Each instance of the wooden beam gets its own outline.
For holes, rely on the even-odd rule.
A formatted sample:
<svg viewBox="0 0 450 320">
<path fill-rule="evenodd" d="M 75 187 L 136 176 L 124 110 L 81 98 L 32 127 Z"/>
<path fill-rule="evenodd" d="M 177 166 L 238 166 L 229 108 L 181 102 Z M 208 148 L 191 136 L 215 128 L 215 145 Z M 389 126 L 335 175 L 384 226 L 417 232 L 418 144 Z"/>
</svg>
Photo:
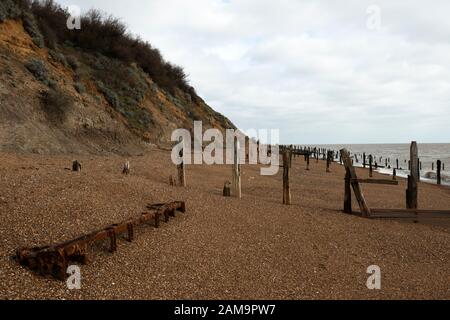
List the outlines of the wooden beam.
<svg viewBox="0 0 450 320">
<path fill-rule="evenodd" d="M 373 214 L 377 213 L 381 214 L 382 213 L 386 213 L 407 214 L 420 214 L 424 215 L 431 214 L 441 215 L 441 217 L 450 217 L 450 210 L 427 209 L 388 209 L 376 208 L 372 208 L 371 210 Z"/>
<path fill-rule="evenodd" d="M 352 182 L 351 184 L 360 208 L 361 212 L 364 217 L 369 217 L 371 212 L 371 211 L 366 202 L 363 194 L 359 184 L 358 182 Z M 358 180 L 355 169 L 352 164 L 350 156 L 348 151 L 344 148 L 344 149 L 340 150 L 344 164 L 345 167 L 348 171 L 350 175 L 350 179 L 353 180 Z"/>
<path fill-rule="evenodd" d="M 371 184 L 390 185 L 399 185 L 399 183 L 398 181 L 382 179 L 352 179 L 352 182 L 356 182 L 360 183 Z"/>
<path fill-rule="evenodd" d="M 442 218 L 449 219 L 450 217 L 450 210 L 437 210 L 429 209 L 431 210 L 419 209 L 380 209 L 374 208 L 376 209 L 371 209 L 372 211 L 370 218 L 381 219 L 385 218 L 386 219 L 412 219 L 416 220 L 427 219 L 444 219 Z"/>
</svg>

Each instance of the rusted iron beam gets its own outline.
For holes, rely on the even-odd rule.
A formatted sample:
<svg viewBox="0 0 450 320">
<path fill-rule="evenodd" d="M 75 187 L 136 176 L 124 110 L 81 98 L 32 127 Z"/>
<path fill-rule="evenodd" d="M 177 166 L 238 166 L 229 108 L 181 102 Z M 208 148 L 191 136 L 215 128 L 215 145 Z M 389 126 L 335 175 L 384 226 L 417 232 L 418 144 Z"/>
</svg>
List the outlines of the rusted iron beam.
<svg viewBox="0 0 450 320">
<path fill-rule="evenodd" d="M 113 224 L 74 239 L 57 244 L 47 246 L 17 249 L 14 256 L 15 260 L 22 265 L 44 276 L 49 275 L 61 280 L 65 280 L 67 276 L 66 272 L 69 262 L 79 262 L 83 264 L 87 263 L 87 248 L 94 243 L 108 239 L 110 243 L 110 252 L 115 252 L 117 249 L 117 237 L 123 234 L 127 234 L 127 240 L 131 242 L 134 238 L 134 227 L 138 225 L 146 223 L 154 219 L 155 227 L 159 226 L 159 217 L 163 215 L 168 223 L 169 216 L 175 217 L 175 211 L 185 212 L 185 203 L 181 201 L 175 201 L 175 202 L 147 205 L 148 211 L 142 213 L 140 217 L 134 219 L 130 219 L 117 224 Z"/>
</svg>

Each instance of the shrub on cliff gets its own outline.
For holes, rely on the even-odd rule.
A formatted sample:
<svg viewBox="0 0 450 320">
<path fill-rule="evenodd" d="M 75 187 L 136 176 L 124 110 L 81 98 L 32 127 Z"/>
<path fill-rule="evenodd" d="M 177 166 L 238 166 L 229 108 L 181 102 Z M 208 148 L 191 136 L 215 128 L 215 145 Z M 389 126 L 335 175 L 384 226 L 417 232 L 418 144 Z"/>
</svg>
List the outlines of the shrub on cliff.
<svg viewBox="0 0 450 320">
<path fill-rule="evenodd" d="M 46 91 L 42 97 L 42 108 L 46 115 L 48 119 L 56 124 L 63 123 L 67 117 L 67 113 L 73 105 L 73 100 L 70 95 L 67 94 L 57 87 Z"/>
<path fill-rule="evenodd" d="M 165 61 L 158 49 L 154 48 L 148 43 L 129 34 L 126 27 L 119 19 L 105 15 L 96 10 L 92 10 L 81 17 L 82 30 L 70 30 L 65 26 L 70 14 L 52 0 L 34 1 L 30 7 L 39 24 L 41 32 L 43 32 L 47 46 L 52 45 L 70 43 L 84 50 L 101 54 L 109 57 L 118 59 L 126 63 L 135 63 L 143 70 L 162 88 L 173 94 L 177 88 L 195 97 L 195 91 L 189 86 L 186 75 L 182 68 Z"/>
<path fill-rule="evenodd" d="M 48 70 L 45 64 L 42 60 L 33 58 L 27 62 L 26 67 L 30 73 L 32 73 L 35 78 L 39 81 L 44 83 L 44 84 L 48 85 L 49 81 L 49 80 Z"/>
</svg>

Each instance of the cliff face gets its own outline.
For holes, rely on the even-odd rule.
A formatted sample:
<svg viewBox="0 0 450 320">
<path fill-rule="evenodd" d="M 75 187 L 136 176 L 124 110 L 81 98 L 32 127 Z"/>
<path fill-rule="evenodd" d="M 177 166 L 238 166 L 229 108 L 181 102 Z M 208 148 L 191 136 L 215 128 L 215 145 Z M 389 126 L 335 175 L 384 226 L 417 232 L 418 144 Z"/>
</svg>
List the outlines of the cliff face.
<svg viewBox="0 0 450 320">
<path fill-rule="evenodd" d="M 177 128 L 192 129 L 194 120 L 202 120 L 205 129 L 214 127 L 222 130 L 235 127 L 228 119 L 213 110 L 199 97 L 176 89 L 171 93 L 161 88 L 136 64 L 123 62 L 92 51 L 85 51 L 69 43 L 58 46 L 57 50 L 37 45 L 35 40 L 25 29 L 23 19 L 5 19 L 0 24 L 0 151 L 47 153 L 140 153 L 150 144 L 166 146 L 170 144 L 170 137 L 173 130 Z"/>
</svg>

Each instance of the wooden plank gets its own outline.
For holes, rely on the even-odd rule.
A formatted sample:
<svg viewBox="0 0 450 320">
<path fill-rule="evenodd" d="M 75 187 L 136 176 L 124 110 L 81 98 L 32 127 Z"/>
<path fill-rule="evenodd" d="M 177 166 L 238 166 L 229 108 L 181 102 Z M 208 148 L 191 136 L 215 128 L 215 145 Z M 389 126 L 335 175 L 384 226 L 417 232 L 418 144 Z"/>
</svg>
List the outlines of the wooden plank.
<svg viewBox="0 0 450 320">
<path fill-rule="evenodd" d="M 361 212 L 364 217 L 366 217 L 370 216 L 371 211 L 366 202 L 363 194 L 359 184 L 358 182 L 352 182 L 352 187 L 359 205 Z M 348 151 L 344 148 L 344 149 L 340 150 L 344 164 L 345 167 L 348 171 L 352 180 L 358 180 L 355 169 L 352 164 L 350 156 Z"/>
<path fill-rule="evenodd" d="M 426 209 L 390 209 L 372 208 L 371 211 L 373 214 L 378 213 L 378 214 L 389 213 L 400 214 L 431 215 L 438 215 L 442 217 L 450 217 L 450 210 L 446 210 Z"/>
<path fill-rule="evenodd" d="M 399 183 L 398 181 L 382 179 L 352 179 L 352 182 L 364 183 L 368 184 L 372 184 L 389 185 L 398 185 Z"/>
</svg>

